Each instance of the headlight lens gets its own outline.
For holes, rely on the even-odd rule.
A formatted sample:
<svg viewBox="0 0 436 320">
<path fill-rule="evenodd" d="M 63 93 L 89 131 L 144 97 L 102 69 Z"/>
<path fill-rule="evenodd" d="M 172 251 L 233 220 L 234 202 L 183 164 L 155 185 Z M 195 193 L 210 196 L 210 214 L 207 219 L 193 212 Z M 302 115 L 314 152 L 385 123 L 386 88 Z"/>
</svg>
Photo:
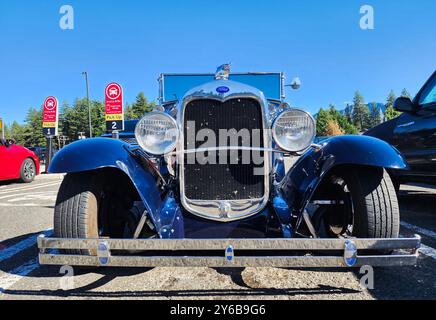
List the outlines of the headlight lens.
<svg viewBox="0 0 436 320">
<path fill-rule="evenodd" d="M 152 112 L 145 115 L 138 123 L 135 129 L 135 136 L 140 146 L 147 152 L 154 155 L 162 155 L 170 152 L 174 150 L 178 141 L 179 133 L 176 120 L 166 113 L 160 112 Z"/>
<path fill-rule="evenodd" d="M 273 124 L 272 131 L 274 139 L 278 146 L 282 149 L 291 152 L 299 152 L 308 148 L 314 140 L 316 133 L 316 126 L 315 121 L 311 115 L 306 112 L 301 110 L 293 109 L 284 112 L 277 117 Z"/>
</svg>

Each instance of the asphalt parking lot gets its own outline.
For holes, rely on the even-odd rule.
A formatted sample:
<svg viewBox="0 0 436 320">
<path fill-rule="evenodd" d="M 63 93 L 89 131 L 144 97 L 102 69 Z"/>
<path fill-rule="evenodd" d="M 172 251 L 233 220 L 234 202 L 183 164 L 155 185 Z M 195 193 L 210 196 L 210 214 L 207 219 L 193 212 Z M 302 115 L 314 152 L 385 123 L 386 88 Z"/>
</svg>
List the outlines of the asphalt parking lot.
<svg viewBox="0 0 436 320">
<path fill-rule="evenodd" d="M 51 235 L 53 208 L 62 177 L 58 176 L 42 176 L 31 184 L 0 183 L 0 299 L 63 299 L 67 297 L 75 299 L 202 299 L 206 298 L 235 299 L 413 299 L 436 299 L 436 249 L 436 189 L 419 186 L 404 186 L 400 193 L 400 200 L 402 219 L 402 236 L 421 234 L 424 246 L 421 251 L 418 265 L 414 267 L 392 268 L 375 268 L 373 291 L 360 286 L 360 276 L 358 271 L 345 271 L 337 269 L 305 269 L 251 268 L 242 269 L 190 268 L 117 269 L 75 270 L 75 276 L 67 279 L 70 290 L 64 291 L 66 279 L 57 267 L 39 266 L 37 259 L 36 236 L 42 233 Z"/>
</svg>

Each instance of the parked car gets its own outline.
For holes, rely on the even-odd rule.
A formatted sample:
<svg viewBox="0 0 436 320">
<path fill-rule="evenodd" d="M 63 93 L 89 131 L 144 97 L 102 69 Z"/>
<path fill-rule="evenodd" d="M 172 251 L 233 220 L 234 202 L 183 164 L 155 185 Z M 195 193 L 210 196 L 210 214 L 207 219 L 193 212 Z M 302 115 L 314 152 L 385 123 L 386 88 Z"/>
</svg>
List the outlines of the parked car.
<svg viewBox="0 0 436 320">
<path fill-rule="evenodd" d="M 38 157 L 40 161 L 41 162 L 45 162 L 45 158 L 46 148 L 44 147 L 28 147 L 29 150 L 35 153 Z"/>
<path fill-rule="evenodd" d="M 39 173 L 40 167 L 39 160 L 35 153 L 21 146 L 16 145 L 13 140 L 6 140 L 0 139 L 0 181 L 19 179 L 21 182 L 28 183 L 32 182 Z"/>
<path fill-rule="evenodd" d="M 343 136 L 330 138 L 317 145 L 313 144 L 316 128 L 314 119 L 305 111 L 290 107 L 283 99 L 284 77 L 282 73 L 229 73 L 229 65 L 219 67 L 216 74 L 163 74 L 160 79 L 160 111 L 145 114 L 130 134 L 137 138 L 131 143 L 118 139 L 100 138 L 88 139 L 73 143 L 59 151 L 50 165 L 49 172 L 66 174 L 59 191 L 54 214 L 54 238 L 38 237 L 40 264 L 56 265 L 148 267 L 157 266 L 196 266 L 229 267 L 265 266 L 288 267 L 339 267 L 395 265 L 401 266 L 416 264 L 420 238 L 399 239 L 400 220 L 397 197 L 387 170 L 407 168 L 406 162 L 398 151 L 379 139 L 362 136 Z M 300 157 L 287 174 L 284 169 L 284 158 L 287 154 Z M 396 249 L 404 249 L 393 255 L 389 254 Z"/>
<path fill-rule="evenodd" d="M 28 149 L 32 151 L 37 155 L 40 160 L 40 162 L 45 164 L 47 159 L 46 158 L 47 151 L 46 147 L 29 147 Z M 52 148 L 52 158 L 59 150 L 55 148 Z"/>
<path fill-rule="evenodd" d="M 383 140 L 396 147 L 405 157 L 410 168 L 409 170 L 392 170 L 392 175 L 395 185 L 399 188 L 400 184 L 410 182 L 416 182 L 427 183 L 436 185 L 436 71 L 430 78 L 412 101 L 406 97 L 400 97 L 395 101 L 394 108 L 398 111 L 404 112 L 400 116 L 390 121 L 384 123 L 366 132 L 365 135 L 375 137 Z"/>
</svg>

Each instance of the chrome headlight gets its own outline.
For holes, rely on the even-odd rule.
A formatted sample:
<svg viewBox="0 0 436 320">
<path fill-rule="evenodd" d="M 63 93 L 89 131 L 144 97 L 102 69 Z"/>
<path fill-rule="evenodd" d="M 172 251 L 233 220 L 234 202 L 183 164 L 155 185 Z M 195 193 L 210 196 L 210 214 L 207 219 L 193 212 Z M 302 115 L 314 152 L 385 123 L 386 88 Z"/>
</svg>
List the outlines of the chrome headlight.
<svg viewBox="0 0 436 320">
<path fill-rule="evenodd" d="M 174 150 L 178 141 L 179 133 L 176 120 L 169 115 L 163 112 L 152 112 L 145 115 L 137 124 L 135 130 L 135 136 L 140 146 L 147 152 L 154 155 L 162 155 L 170 152 Z"/>
<path fill-rule="evenodd" d="M 311 115 L 304 111 L 295 109 L 282 112 L 273 123 L 272 130 L 273 137 L 278 146 L 282 149 L 291 152 L 299 152 L 308 148 L 314 141 L 316 134 L 316 126 L 315 121 Z"/>
</svg>

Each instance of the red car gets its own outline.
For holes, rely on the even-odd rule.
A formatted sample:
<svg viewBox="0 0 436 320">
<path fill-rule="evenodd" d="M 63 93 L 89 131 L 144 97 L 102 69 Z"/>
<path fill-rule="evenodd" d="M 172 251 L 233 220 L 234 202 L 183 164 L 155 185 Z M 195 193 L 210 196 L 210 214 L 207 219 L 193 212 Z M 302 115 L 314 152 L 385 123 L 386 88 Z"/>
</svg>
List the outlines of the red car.
<svg viewBox="0 0 436 320">
<path fill-rule="evenodd" d="M 39 160 L 35 153 L 24 147 L 16 145 L 13 141 L 0 139 L 0 181 L 5 180 L 11 180 L 18 179 L 22 182 L 29 183 L 34 180 L 35 176 L 39 174 L 40 166 Z"/>
</svg>

